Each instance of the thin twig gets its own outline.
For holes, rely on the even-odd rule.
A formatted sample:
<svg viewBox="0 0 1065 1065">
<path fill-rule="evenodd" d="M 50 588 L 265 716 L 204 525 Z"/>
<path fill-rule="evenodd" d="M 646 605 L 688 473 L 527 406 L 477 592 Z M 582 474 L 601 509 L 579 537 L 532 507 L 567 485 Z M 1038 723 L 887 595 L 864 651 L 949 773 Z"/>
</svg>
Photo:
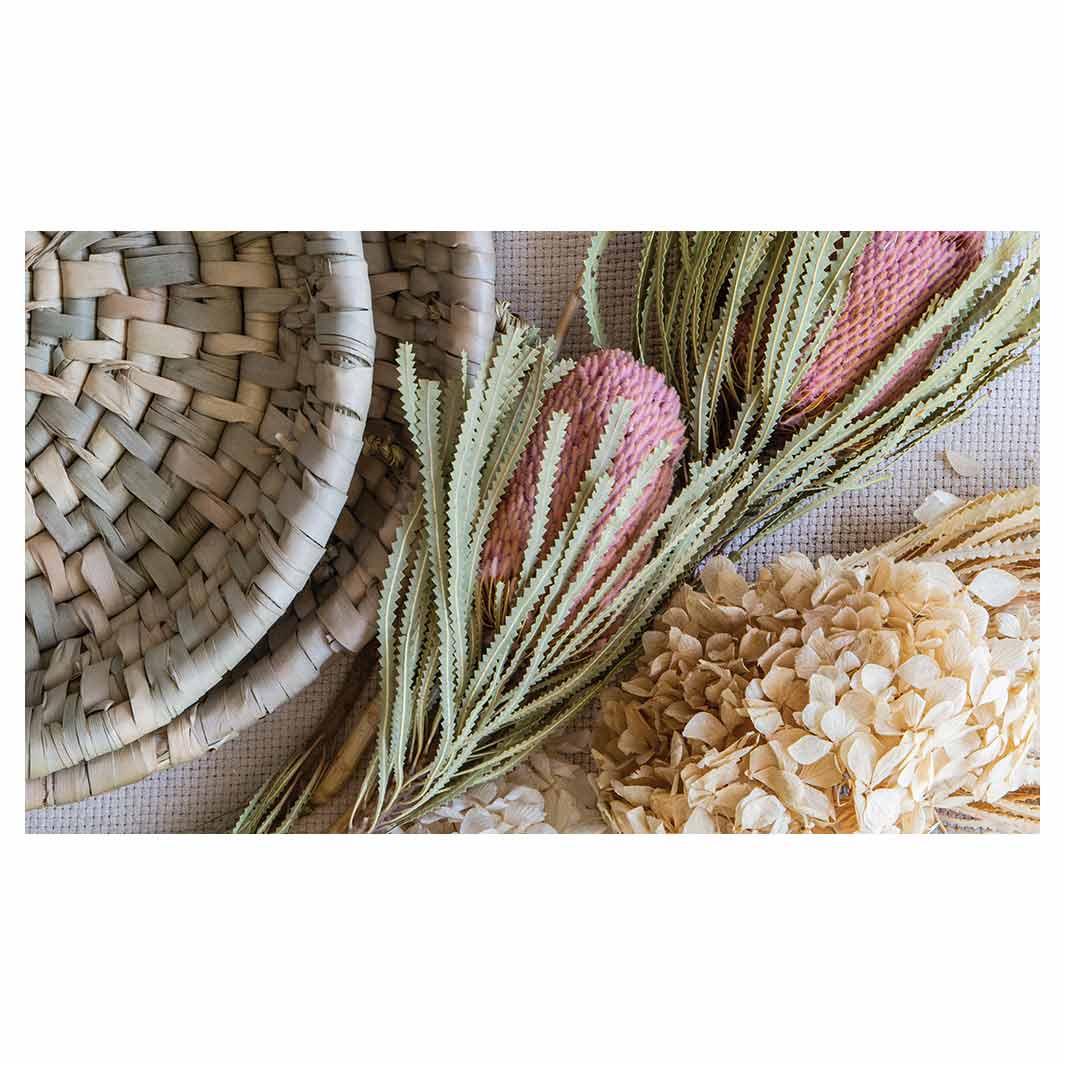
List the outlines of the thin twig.
<svg viewBox="0 0 1065 1065">
<path fill-rule="evenodd" d="M 561 351 L 566 336 L 572 323 L 574 317 L 581 305 L 581 295 L 584 272 L 582 268 L 564 307 L 554 334 L 557 342 L 557 350 Z"/>
</svg>

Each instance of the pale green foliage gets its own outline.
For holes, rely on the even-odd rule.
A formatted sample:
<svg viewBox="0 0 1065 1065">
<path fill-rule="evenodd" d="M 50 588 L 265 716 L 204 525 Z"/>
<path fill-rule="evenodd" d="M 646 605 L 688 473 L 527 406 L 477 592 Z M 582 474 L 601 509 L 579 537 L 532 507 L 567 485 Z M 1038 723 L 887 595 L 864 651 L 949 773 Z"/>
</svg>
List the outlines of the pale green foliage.
<svg viewBox="0 0 1065 1065">
<path fill-rule="evenodd" d="M 600 314 L 598 300 L 598 273 L 600 261 L 612 234 L 608 230 L 596 234 L 591 243 L 585 260 L 582 282 L 582 292 L 587 319 L 592 338 L 593 345 L 597 348 L 605 348 L 607 344 L 605 331 Z"/>
<path fill-rule="evenodd" d="M 662 371 L 681 396 L 689 422 L 690 455 L 714 469 L 721 485 L 743 484 L 711 547 L 719 549 L 731 541 L 742 540 L 734 554 L 842 492 L 866 486 L 876 478 L 878 470 L 931 433 L 966 414 L 976 394 L 993 379 L 1026 360 L 1039 335 L 1039 241 L 1032 233 L 1017 233 L 993 250 L 952 295 L 935 300 L 922 318 L 849 393 L 796 430 L 781 429 L 788 401 L 826 343 L 843 305 L 852 269 L 871 235 L 867 233 L 810 232 L 704 233 L 648 233 L 643 245 L 634 308 L 634 346 L 641 358 L 649 359 L 652 329 L 657 333 Z M 941 356 L 905 394 L 878 410 L 867 409 L 915 352 L 939 336 Z M 749 315 L 747 344 L 736 343 L 736 328 L 741 312 Z M 595 305 L 594 274 L 590 274 L 591 301 Z"/>
<path fill-rule="evenodd" d="M 445 439 L 438 412 L 439 385 L 416 380 L 412 353 L 405 345 L 399 353 L 400 389 L 421 466 L 420 494 L 394 543 L 380 603 L 382 721 L 360 794 L 361 823 L 381 831 L 417 817 L 450 794 L 505 772 L 581 709 L 629 653 L 667 595 L 696 566 L 746 480 L 724 486 L 716 470 L 694 463 L 686 486 L 609 574 L 600 573 L 601 555 L 587 551 L 615 485 L 610 469 L 632 411 L 630 400 L 614 404 L 586 474 L 553 541 L 547 537 L 547 515 L 570 427 L 568 415 L 556 414 L 549 423 L 527 551 L 496 626 L 486 624 L 478 607 L 481 552 L 490 523 L 529 441 L 547 389 L 570 367 L 554 361 L 554 343 L 508 318 L 486 364 L 467 396 L 454 432 Z M 607 541 L 617 535 L 669 453 L 664 444 L 650 453 L 599 532 Z M 648 547 L 654 548 L 643 566 L 635 564 Z"/>
<path fill-rule="evenodd" d="M 291 759 L 275 775 L 261 786 L 245 807 L 230 832 L 234 834 L 249 834 L 286 833 L 304 811 L 311 794 L 325 769 L 325 760 L 322 753 L 322 738 L 318 735 L 310 745 Z"/>
</svg>

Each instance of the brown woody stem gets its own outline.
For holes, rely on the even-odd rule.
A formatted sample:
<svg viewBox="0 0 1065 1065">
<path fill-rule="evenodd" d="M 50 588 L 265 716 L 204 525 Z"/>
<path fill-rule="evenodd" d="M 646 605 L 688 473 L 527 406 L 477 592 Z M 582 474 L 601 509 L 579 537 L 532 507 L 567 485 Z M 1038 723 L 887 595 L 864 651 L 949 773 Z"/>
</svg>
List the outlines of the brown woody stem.
<svg viewBox="0 0 1065 1065">
<path fill-rule="evenodd" d="M 380 701 L 375 697 L 357 717 L 339 749 L 327 768 L 309 800 L 312 805 L 321 806 L 336 797 L 349 781 L 366 749 L 374 735 L 380 719 Z"/>
</svg>

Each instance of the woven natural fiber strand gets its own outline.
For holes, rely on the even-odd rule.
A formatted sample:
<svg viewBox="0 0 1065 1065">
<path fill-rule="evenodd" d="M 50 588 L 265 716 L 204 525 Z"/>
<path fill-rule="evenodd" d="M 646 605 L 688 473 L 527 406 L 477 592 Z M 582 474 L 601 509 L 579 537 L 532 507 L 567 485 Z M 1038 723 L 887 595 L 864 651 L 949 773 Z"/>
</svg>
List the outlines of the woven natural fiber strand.
<svg viewBox="0 0 1065 1065">
<path fill-rule="evenodd" d="M 219 687 L 192 713 L 184 713 L 244 659 L 288 606 L 318 562 L 347 495 L 362 442 L 370 398 L 374 340 L 366 265 L 359 233 L 76 232 L 29 235 L 26 435 L 27 805 L 51 805 L 95 794 L 198 756 L 304 688 L 301 678 L 332 651 L 333 629 L 291 643 L 255 664 L 239 684 Z"/>
<path fill-rule="evenodd" d="M 896 535 L 913 524 L 912 509 L 933 489 L 944 488 L 966 498 L 1039 481 L 1039 378 L 1038 360 L 999 381 L 969 417 L 915 448 L 887 472 L 887 479 L 858 495 L 845 495 L 761 543 L 746 556 L 740 568 L 753 577 L 759 565 L 788 550 L 801 550 L 815 557 L 822 554 L 844 555 Z M 317 682 L 289 705 L 201 761 L 170 770 L 118 792 L 75 805 L 28 813 L 27 830 L 37 832 L 157 832 L 226 830 L 253 791 L 303 744 L 341 689 L 350 664 L 340 656 L 326 666 Z M 552 328 L 573 289 L 590 233 L 495 233 L 498 296 L 511 302 L 515 312 L 547 328 Z M 615 236 L 601 267 L 601 307 L 610 343 L 626 346 L 631 331 L 630 298 L 636 274 L 640 241 L 638 233 Z M 947 447 L 964 452 L 979 460 L 981 471 L 977 477 L 961 478 L 944 463 L 943 452 Z M 582 317 L 575 318 L 564 349 L 573 354 L 589 349 L 590 339 Z M 309 820 L 305 828 L 316 829 L 328 822 L 328 814 Z"/>
<path fill-rule="evenodd" d="M 335 653 L 359 651 L 373 635 L 377 607 L 377 589 L 387 561 L 387 549 L 406 507 L 407 489 L 414 473 L 396 389 L 395 344 L 410 341 L 425 375 L 438 376 L 462 372 L 462 352 L 472 372 L 486 353 L 494 325 L 494 266 L 490 233 L 367 233 L 363 235 L 377 332 L 373 395 L 365 419 L 365 450 L 333 528 L 324 558 L 288 612 L 235 673 L 200 705 L 192 707 L 164 730 L 114 755 L 106 754 L 82 767 L 65 768 L 45 779 L 44 799 L 58 803 L 75 801 L 200 756 L 217 747 L 312 683 Z M 259 692 L 264 676 L 273 682 L 271 693 L 283 696 L 264 701 Z M 176 744 L 172 738 L 191 734 L 199 742 Z M 204 720 L 217 721 L 224 727 L 202 729 Z"/>
</svg>

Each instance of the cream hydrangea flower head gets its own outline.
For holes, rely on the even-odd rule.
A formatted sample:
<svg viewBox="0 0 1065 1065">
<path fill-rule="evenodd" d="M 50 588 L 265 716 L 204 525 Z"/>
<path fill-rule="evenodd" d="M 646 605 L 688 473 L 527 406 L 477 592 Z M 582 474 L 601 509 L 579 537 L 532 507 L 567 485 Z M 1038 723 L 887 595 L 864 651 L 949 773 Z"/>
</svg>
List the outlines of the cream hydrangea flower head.
<svg viewBox="0 0 1065 1065">
<path fill-rule="evenodd" d="M 712 559 L 702 573 L 702 590 L 683 585 L 644 639 L 634 675 L 604 693 L 593 743 L 602 813 L 613 827 L 622 832 L 790 832 L 819 831 L 926 832 L 937 825 L 936 809 L 997 800 L 1018 784 L 1038 725 L 1038 623 L 1025 605 L 1011 607 L 1008 575 L 976 577 L 967 589 L 945 563 L 932 561 L 895 561 L 883 555 L 855 565 L 789 553 L 764 570 L 750 586 L 726 558 Z"/>
</svg>

